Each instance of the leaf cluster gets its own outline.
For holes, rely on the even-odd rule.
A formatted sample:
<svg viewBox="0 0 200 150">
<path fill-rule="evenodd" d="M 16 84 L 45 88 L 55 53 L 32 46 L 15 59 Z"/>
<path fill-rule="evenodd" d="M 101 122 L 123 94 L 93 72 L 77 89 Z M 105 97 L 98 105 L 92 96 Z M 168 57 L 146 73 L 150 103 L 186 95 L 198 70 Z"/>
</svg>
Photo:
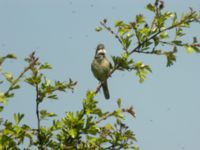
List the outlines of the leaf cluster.
<svg viewBox="0 0 200 150">
<path fill-rule="evenodd" d="M 53 82 L 47 78 L 43 71 L 52 69 L 51 65 L 47 63 L 41 63 L 33 51 L 25 60 L 28 64 L 19 74 L 15 79 L 11 73 L 5 72 L 1 72 L 8 84 L 8 89 L 1 94 L 0 113 L 2 113 L 4 108 L 5 103 L 7 103 L 10 98 L 14 98 L 15 93 L 17 89 L 21 90 L 20 83 L 24 82 L 33 87 L 36 96 L 34 100 L 36 101 L 36 106 L 37 128 L 33 128 L 24 122 L 24 118 L 25 114 L 17 113 L 13 114 L 13 122 L 1 118 L 0 123 L 0 149 L 21 149 L 21 145 L 28 149 L 61 149 L 81 149 L 122 149 L 137 148 L 134 147 L 136 139 L 134 133 L 122 122 L 125 120 L 123 113 L 135 114 L 133 110 L 121 108 L 121 100 L 118 100 L 118 108 L 110 112 L 105 112 L 98 106 L 98 102 L 95 98 L 95 93 L 90 90 L 86 93 L 86 97 L 82 100 L 82 109 L 76 112 L 77 113 L 67 111 L 65 117 L 58 119 L 56 112 L 49 112 L 48 110 L 40 108 L 40 105 L 46 100 L 58 100 L 57 92 L 66 92 L 66 90 L 73 90 L 77 83 L 77 82 L 70 79 L 67 81 L 55 81 Z M 105 122 L 105 121 L 112 117 L 117 121 L 114 124 Z M 51 125 L 47 126 L 43 124 L 43 120 L 52 121 Z M 28 144 L 24 144 L 28 142 Z"/>
<path fill-rule="evenodd" d="M 191 8 L 190 8 L 188 12 L 184 13 L 179 17 L 176 12 L 173 12 L 165 10 L 165 2 L 160 0 L 156 0 L 153 4 L 150 3 L 145 6 L 146 10 L 153 15 L 151 21 L 147 21 L 147 20 L 143 14 L 138 14 L 133 21 L 127 23 L 122 20 L 115 21 L 114 27 L 109 27 L 107 21 L 100 21 L 101 26 L 99 28 L 98 32 L 104 29 L 111 33 L 120 43 L 124 52 L 118 56 L 113 56 L 112 58 L 115 66 L 114 67 L 115 70 L 125 70 L 129 71 L 133 70 L 139 78 L 139 82 L 143 82 L 148 72 L 152 72 L 150 66 L 146 65 L 142 65 L 142 61 L 136 61 L 136 55 L 131 55 L 134 53 L 147 54 L 166 57 L 167 62 L 166 65 L 168 67 L 173 65 L 176 60 L 176 54 L 181 48 L 185 48 L 188 53 L 200 52 L 200 45 L 198 41 L 197 37 L 193 37 L 190 43 L 188 40 L 183 40 L 186 35 L 184 31 L 186 28 L 190 28 L 191 23 L 200 23 L 200 14 Z M 137 44 L 133 43 L 137 40 Z"/>
</svg>

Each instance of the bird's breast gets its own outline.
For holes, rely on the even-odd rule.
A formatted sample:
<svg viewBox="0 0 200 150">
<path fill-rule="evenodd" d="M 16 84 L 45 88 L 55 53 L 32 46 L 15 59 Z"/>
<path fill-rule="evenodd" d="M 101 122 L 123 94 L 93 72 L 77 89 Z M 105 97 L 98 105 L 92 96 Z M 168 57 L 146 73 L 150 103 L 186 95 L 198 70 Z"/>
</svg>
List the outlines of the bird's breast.
<svg viewBox="0 0 200 150">
<path fill-rule="evenodd" d="M 94 75 L 98 80 L 103 81 L 106 79 L 107 79 L 108 76 L 110 71 L 110 65 L 109 61 L 105 58 L 101 60 L 98 60 L 94 59 L 92 65 L 92 70 Z"/>
</svg>

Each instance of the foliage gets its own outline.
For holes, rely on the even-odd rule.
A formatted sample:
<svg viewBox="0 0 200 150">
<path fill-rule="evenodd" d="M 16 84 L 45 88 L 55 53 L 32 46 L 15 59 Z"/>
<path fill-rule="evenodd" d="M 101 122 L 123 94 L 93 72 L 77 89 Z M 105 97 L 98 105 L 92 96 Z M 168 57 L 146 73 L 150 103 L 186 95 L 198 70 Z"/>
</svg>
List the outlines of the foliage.
<svg viewBox="0 0 200 150">
<path fill-rule="evenodd" d="M 94 98 L 102 86 L 101 82 L 95 91 L 89 90 L 82 102 L 82 108 L 76 112 L 66 112 L 65 117 L 58 119 L 53 119 L 52 124 L 48 126 L 44 125 L 42 121 L 57 116 L 55 112 L 50 112 L 39 107 L 45 100 L 58 100 L 58 92 L 64 92 L 67 90 L 74 90 L 77 82 L 70 79 L 67 81 L 52 81 L 44 74 L 43 70 L 52 69 L 51 65 L 47 63 L 41 63 L 34 52 L 24 59 L 28 64 L 15 78 L 11 72 L 4 72 L 3 65 L 7 59 L 16 59 L 15 54 L 9 54 L 5 56 L 0 56 L 1 77 L 5 77 L 0 82 L 0 86 L 8 85 L 8 89 L 4 91 L 0 91 L 0 113 L 4 112 L 4 105 L 8 103 L 10 99 L 15 97 L 15 93 L 20 87 L 22 81 L 33 87 L 36 97 L 32 99 L 36 100 L 36 106 L 37 128 L 35 129 L 26 124 L 23 118 L 25 114 L 15 113 L 13 116 L 14 122 L 4 119 L 0 114 L 0 149 L 6 150 L 9 149 L 18 149 L 25 145 L 25 149 L 61 149 L 66 150 L 81 149 L 113 149 L 117 150 L 124 149 L 129 149 L 140 150 L 135 146 L 136 138 L 134 134 L 125 123 L 124 113 L 128 113 L 135 118 L 135 113 L 132 106 L 128 108 L 123 108 L 119 98 L 116 103 L 118 107 L 114 110 L 109 112 L 105 112 L 98 105 L 98 101 Z M 167 62 L 166 65 L 168 67 L 173 65 L 176 60 L 176 54 L 181 47 L 185 48 L 188 53 L 196 52 L 200 52 L 200 44 L 195 36 L 191 43 L 183 41 L 183 37 L 186 36 L 183 29 L 189 28 L 191 23 L 200 21 L 200 15 L 195 11 L 191 9 L 179 18 L 175 12 L 164 11 L 164 1 L 156 0 L 154 4 L 147 4 L 146 9 L 154 15 L 152 22 L 148 23 L 143 14 L 136 15 L 135 20 L 127 23 L 121 20 L 116 21 L 113 28 L 109 27 L 106 19 L 100 22 L 101 26 L 97 27 L 95 31 L 99 32 L 104 29 L 112 34 L 122 46 L 122 53 L 118 56 L 112 56 L 114 66 L 110 75 L 118 70 L 125 71 L 134 71 L 139 78 L 139 82 L 143 82 L 149 72 L 152 72 L 151 67 L 141 61 L 137 61 L 132 57 L 134 53 L 144 54 L 148 54 L 166 57 Z M 108 121 L 112 117 L 116 121 L 113 124 Z M 137 41 L 136 47 L 132 48 L 133 41 Z M 169 50 L 163 50 L 166 46 Z M 28 145 L 25 144 L 25 140 L 28 141 Z"/>
<path fill-rule="evenodd" d="M 197 37 L 193 37 L 192 42 L 184 42 L 184 38 L 186 35 L 183 30 L 190 27 L 191 23 L 195 22 L 200 23 L 200 14 L 195 11 L 191 8 L 179 18 L 178 17 L 176 12 L 171 12 L 164 9 L 165 6 L 163 1 L 156 0 L 154 4 L 149 4 L 145 7 L 148 12 L 153 14 L 152 22 L 147 22 L 144 15 L 140 14 L 136 15 L 135 20 L 128 23 L 126 23 L 122 20 L 116 21 L 113 28 L 107 25 L 108 20 L 104 20 L 100 22 L 101 26 L 96 28 L 100 29 L 98 32 L 104 29 L 111 33 L 119 42 L 123 48 L 123 52 L 118 56 L 113 56 L 112 58 L 115 66 L 114 67 L 115 70 L 120 70 L 135 71 L 137 76 L 139 77 L 139 81 L 143 82 L 148 72 L 152 72 L 151 68 L 147 65 L 140 61 L 139 62 L 135 61 L 135 58 L 131 57 L 133 53 L 145 54 L 149 54 L 159 56 L 165 56 L 167 61 L 166 66 L 168 67 L 172 66 L 176 60 L 176 54 L 180 48 L 185 48 L 188 53 L 200 52 L 200 45 L 198 42 Z M 137 41 L 137 44 L 134 48 L 133 45 L 133 41 Z"/>
</svg>

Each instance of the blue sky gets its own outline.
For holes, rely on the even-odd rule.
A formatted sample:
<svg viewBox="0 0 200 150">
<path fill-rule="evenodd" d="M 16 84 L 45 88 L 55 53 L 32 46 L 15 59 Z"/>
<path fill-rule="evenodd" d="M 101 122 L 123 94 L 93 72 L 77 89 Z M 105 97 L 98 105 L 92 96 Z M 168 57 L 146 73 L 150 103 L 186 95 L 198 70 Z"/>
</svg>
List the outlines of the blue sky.
<svg viewBox="0 0 200 150">
<path fill-rule="evenodd" d="M 42 63 L 46 61 L 53 65 L 53 70 L 46 72 L 48 77 L 53 80 L 64 80 L 70 78 L 79 81 L 74 93 L 69 92 L 60 94 L 59 101 L 47 101 L 40 106 L 56 113 L 63 117 L 66 111 L 75 111 L 81 109 L 81 100 L 85 97 L 85 92 L 89 89 L 95 89 L 98 82 L 93 76 L 90 70 L 90 65 L 94 55 L 96 45 L 101 42 L 106 45 L 108 59 L 112 55 L 119 55 L 121 51 L 119 43 L 107 32 L 95 33 L 95 28 L 103 18 L 107 18 L 110 25 L 114 24 L 115 20 L 119 20 L 132 21 L 136 14 L 143 13 L 150 20 L 152 15 L 144 9 L 145 4 L 153 1 L 145 0 L 125 0 L 121 1 L 113 0 L 87 0 L 83 1 L 79 0 L 5 0 L 0 0 L 0 54 L 12 53 L 16 53 L 18 57 L 18 61 L 8 61 L 5 65 L 5 71 L 13 71 L 14 76 L 18 74 L 26 64 L 23 62 L 23 58 L 35 50 Z M 113 110 L 117 107 L 115 103 L 117 98 L 122 98 L 124 107 L 133 106 L 137 114 L 137 118 L 133 120 L 131 116 L 127 115 L 126 122 L 134 132 L 138 140 L 137 144 L 143 150 L 197 150 L 200 146 L 200 121 L 199 117 L 200 111 L 200 95 L 199 91 L 200 79 L 200 70 L 199 66 L 200 60 L 198 54 L 187 54 L 184 49 L 180 49 L 175 65 L 169 68 L 165 67 L 166 62 L 165 58 L 153 56 L 136 55 L 134 60 L 142 60 L 147 64 L 152 65 L 153 73 L 148 75 L 147 80 L 142 84 L 138 83 L 138 80 L 134 73 L 116 72 L 109 80 L 109 87 L 111 98 L 108 102 L 105 100 L 101 91 L 97 97 L 100 106 L 106 110 Z M 34 99 L 35 94 L 32 88 L 22 83 L 22 90 L 16 91 L 16 98 L 10 100 L 3 114 L 5 118 L 11 118 L 14 112 L 26 113 L 24 121 L 36 128 L 35 102 Z M 190 6 L 199 11 L 200 1 L 194 0 L 187 0 L 177 1 L 169 0 L 165 2 L 167 10 L 176 11 L 179 13 L 187 11 Z M 188 35 L 184 41 L 189 41 L 191 37 L 196 36 L 200 39 L 199 25 L 192 25 L 191 29 L 187 30 Z"/>
</svg>

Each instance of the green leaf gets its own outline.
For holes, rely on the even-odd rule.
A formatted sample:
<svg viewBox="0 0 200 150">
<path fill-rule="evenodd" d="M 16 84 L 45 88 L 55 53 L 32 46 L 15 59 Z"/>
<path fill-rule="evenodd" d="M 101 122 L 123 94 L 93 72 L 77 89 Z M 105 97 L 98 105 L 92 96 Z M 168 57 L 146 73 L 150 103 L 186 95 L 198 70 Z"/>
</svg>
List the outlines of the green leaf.
<svg viewBox="0 0 200 150">
<path fill-rule="evenodd" d="M 189 54 L 193 53 L 195 51 L 193 47 L 189 45 L 185 46 L 186 49 Z"/>
<path fill-rule="evenodd" d="M 99 133 L 99 128 L 97 126 L 93 125 L 94 126 L 90 126 L 90 127 L 87 131 L 88 134 L 91 134 L 96 135 L 97 133 L 98 131 Z"/>
<path fill-rule="evenodd" d="M 39 75 L 26 78 L 25 81 L 25 82 L 30 84 L 31 85 L 38 85 L 42 80 L 43 74 L 39 74 Z"/>
<path fill-rule="evenodd" d="M 15 59 L 17 58 L 15 54 L 8 54 L 6 57 L 6 58 Z"/>
<path fill-rule="evenodd" d="M 113 129 L 113 125 L 109 123 L 110 124 L 106 124 L 105 127 L 105 128 L 109 130 Z"/>
<path fill-rule="evenodd" d="M 44 109 L 40 111 L 40 119 L 45 119 L 50 117 L 54 117 L 57 116 L 55 113 L 51 112 L 47 112 L 47 110 L 44 110 Z"/>
<path fill-rule="evenodd" d="M 45 63 L 40 65 L 39 70 L 52 69 L 52 66 L 46 62 Z"/>
<path fill-rule="evenodd" d="M 68 132 L 69 134 L 72 138 L 75 138 L 77 135 L 78 134 L 77 129 L 73 128 L 71 130 L 70 128 Z"/>
<path fill-rule="evenodd" d="M 18 85 L 14 85 L 16 86 L 12 86 L 11 89 L 11 90 L 15 90 L 20 88 L 20 86 Z"/>
<path fill-rule="evenodd" d="M 147 10 L 154 12 L 156 11 L 156 7 L 154 5 L 150 4 L 149 3 L 146 7 Z"/>
<path fill-rule="evenodd" d="M 175 17 L 175 13 L 169 11 L 165 11 L 167 12 L 164 12 L 163 16 L 165 19 L 174 18 Z"/>
<path fill-rule="evenodd" d="M 119 99 L 121 98 L 117 99 L 117 104 L 120 109 L 121 107 L 121 99 Z"/>
<path fill-rule="evenodd" d="M 194 45 L 192 46 L 195 52 L 200 53 L 200 47 L 199 49 L 200 45 L 198 44 L 196 45 Z"/>
<path fill-rule="evenodd" d="M 57 95 L 51 95 L 47 97 L 50 99 L 58 99 Z"/>
<path fill-rule="evenodd" d="M 185 35 L 183 32 L 183 29 L 182 28 L 178 28 L 177 30 L 176 28 L 176 38 L 179 38 Z"/>
<path fill-rule="evenodd" d="M 136 15 L 136 22 L 139 24 L 145 23 L 145 20 L 143 15 L 141 13 L 140 15 Z"/>
<path fill-rule="evenodd" d="M 150 67 L 150 66 L 144 64 L 140 61 L 135 64 L 134 65 L 135 71 L 136 69 L 136 74 L 139 78 L 139 82 L 142 83 L 143 83 L 146 78 L 146 74 L 147 76 L 148 72 L 152 72 L 151 68 Z"/>
<path fill-rule="evenodd" d="M 161 40 L 162 39 L 166 39 L 165 38 L 169 37 L 167 32 L 162 32 L 160 35 Z"/>
<path fill-rule="evenodd" d="M 121 39 L 125 34 L 129 33 L 130 29 L 131 31 L 131 26 L 130 26 L 126 24 L 124 24 L 124 26 L 118 28 L 118 32 L 119 32 Z"/>
<path fill-rule="evenodd" d="M 103 28 L 99 26 L 94 29 L 98 32 L 100 32 Z"/>
<path fill-rule="evenodd" d="M 149 27 L 144 27 L 138 31 L 138 34 L 143 35 L 145 37 L 147 37 L 150 33 L 151 31 Z"/>
<path fill-rule="evenodd" d="M 156 38 L 153 38 L 154 42 L 154 46 L 157 46 L 159 44 L 160 40 L 158 37 L 154 37 Z"/>
<path fill-rule="evenodd" d="M 177 24 L 177 15 L 178 14 L 174 13 L 173 21 L 172 22 L 172 26 L 173 26 Z"/>
<path fill-rule="evenodd" d="M 172 40 L 172 43 L 178 46 L 182 46 L 182 44 L 183 46 L 182 41 L 178 40 L 174 40 L 173 42 Z"/>
<path fill-rule="evenodd" d="M 123 21 L 119 20 L 115 22 L 115 27 L 119 27 L 123 25 L 124 24 Z"/>
<path fill-rule="evenodd" d="M 117 118 L 119 119 L 123 119 L 124 117 L 124 116 L 121 109 L 117 109 L 114 113 L 113 115 Z"/>
<path fill-rule="evenodd" d="M 22 119 L 24 116 L 24 114 L 16 113 L 18 114 L 14 113 L 14 119 L 16 124 L 19 124 Z"/>
<path fill-rule="evenodd" d="M 116 56 L 112 56 L 113 61 L 115 65 L 120 67 L 120 71 L 121 70 L 125 69 L 129 71 L 132 67 L 133 63 L 133 60 L 132 59 L 128 60 L 128 56 L 127 58 L 128 54 L 127 56 L 123 54 L 122 53 L 122 57 L 117 56 L 116 58 Z"/>
<path fill-rule="evenodd" d="M 167 60 L 167 67 L 169 67 L 173 65 L 176 60 L 176 56 L 175 56 L 173 51 L 171 52 L 165 52 L 164 55 L 166 56 Z"/>
<path fill-rule="evenodd" d="M 130 37 L 131 39 L 132 35 L 129 35 L 125 37 L 126 38 L 121 37 L 122 43 L 125 49 L 128 49 L 131 43 Z"/>
<path fill-rule="evenodd" d="M 7 99 L 5 95 L 5 93 L 0 93 L 0 103 L 2 103 L 6 104 L 8 100 Z"/>
<path fill-rule="evenodd" d="M 7 81 L 12 82 L 13 81 L 13 77 L 12 73 L 8 72 L 7 72 L 3 73 L 3 74 Z"/>
</svg>

